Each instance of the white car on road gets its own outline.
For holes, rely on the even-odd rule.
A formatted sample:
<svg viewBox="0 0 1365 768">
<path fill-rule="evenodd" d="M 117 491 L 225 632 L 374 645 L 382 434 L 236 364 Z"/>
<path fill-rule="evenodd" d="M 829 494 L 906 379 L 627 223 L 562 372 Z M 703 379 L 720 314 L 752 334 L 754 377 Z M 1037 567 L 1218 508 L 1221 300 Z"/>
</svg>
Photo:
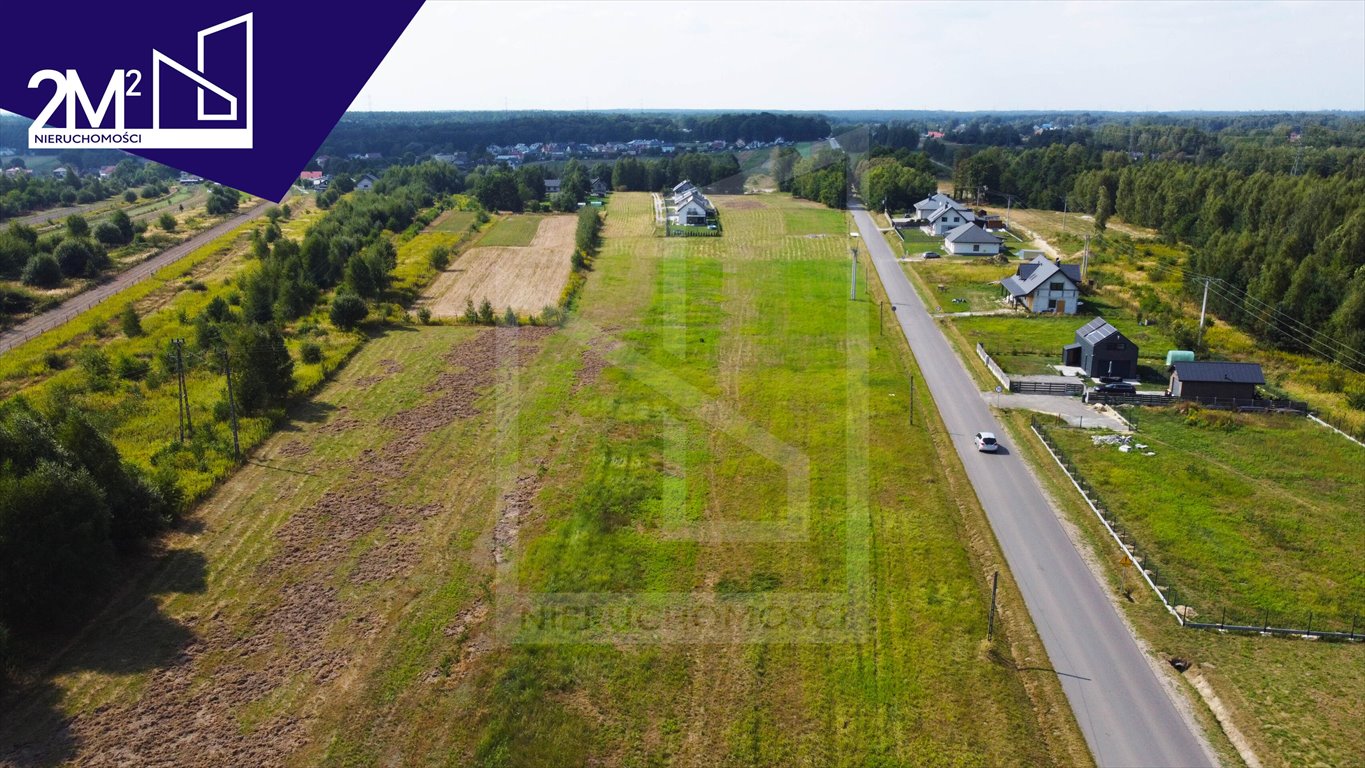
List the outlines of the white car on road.
<svg viewBox="0 0 1365 768">
<path fill-rule="evenodd" d="M 978 451 L 989 452 L 996 452 L 999 446 L 996 438 L 994 434 L 990 432 L 977 432 L 974 437 L 974 442 Z"/>
</svg>

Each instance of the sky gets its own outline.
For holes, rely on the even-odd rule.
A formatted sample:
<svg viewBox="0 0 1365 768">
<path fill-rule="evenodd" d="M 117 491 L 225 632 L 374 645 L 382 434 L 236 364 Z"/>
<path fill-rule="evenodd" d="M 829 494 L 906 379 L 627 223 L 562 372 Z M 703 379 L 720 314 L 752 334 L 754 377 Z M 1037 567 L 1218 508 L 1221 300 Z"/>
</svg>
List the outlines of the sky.
<svg viewBox="0 0 1365 768">
<path fill-rule="evenodd" d="M 1365 110 L 1365 0 L 1318 2 L 799 2 L 501 2 L 428 0 L 351 106 L 357 110 L 645 109 L 818 110 L 863 109 L 998 110 Z"/>
</svg>

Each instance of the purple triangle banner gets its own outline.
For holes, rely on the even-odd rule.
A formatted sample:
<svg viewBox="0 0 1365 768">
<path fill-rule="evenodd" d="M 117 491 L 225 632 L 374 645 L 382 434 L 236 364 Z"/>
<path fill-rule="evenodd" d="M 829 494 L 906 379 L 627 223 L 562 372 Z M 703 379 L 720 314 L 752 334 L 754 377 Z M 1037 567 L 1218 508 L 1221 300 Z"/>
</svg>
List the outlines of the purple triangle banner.
<svg viewBox="0 0 1365 768">
<path fill-rule="evenodd" d="M 6 29 L 30 31 L 8 35 L 0 51 L 0 108 L 35 120 L 19 141 L 27 149 L 120 149 L 268 199 L 280 200 L 420 8 L 422 0 L 394 0 L 373 4 L 283 0 L 252 2 L 233 0 L 194 3 L 157 1 L 129 3 L 11 3 L 4 12 Z"/>
</svg>

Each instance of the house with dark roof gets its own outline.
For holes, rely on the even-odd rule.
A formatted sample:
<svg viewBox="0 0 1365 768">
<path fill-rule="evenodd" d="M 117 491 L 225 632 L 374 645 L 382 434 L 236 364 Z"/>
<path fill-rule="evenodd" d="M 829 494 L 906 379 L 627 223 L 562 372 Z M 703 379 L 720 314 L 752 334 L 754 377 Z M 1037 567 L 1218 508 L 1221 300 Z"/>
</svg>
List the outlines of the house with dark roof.
<svg viewBox="0 0 1365 768">
<path fill-rule="evenodd" d="M 958 203 L 949 196 L 941 193 L 936 193 L 914 204 L 914 208 L 915 214 L 914 218 L 921 220 L 927 220 L 931 214 L 938 210 L 946 205 L 961 207 Z"/>
<path fill-rule="evenodd" d="M 561 180 L 548 178 L 543 181 L 546 196 L 558 194 L 561 190 Z"/>
<path fill-rule="evenodd" d="M 603 196 L 609 193 L 610 189 L 609 184 L 605 181 L 599 178 L 593 178 L 590 182 L 590 194 L 594 196 Z"/>
<path fill-rule="evenodd" d="M 975 223 L 965 223 L 948 232 L 944 242 L 946 251 L 955 255 L 993 255 L 999 253 L 1003 241 L 998 237 L 987 232 Z"/>
<path fill-rule="evenodd" d="M 921 229 L 928 234 L 938 237 L 943 237 L 953 230 L 965 224 L 972 223 L 975 218 L 974 214 L 954 202 L 950 205 L 944 205 L 929 215 L 926 219 L 926 225 Z"/>
<path fill-rule="evenodd" d="M 1170 381 L 1170 392 L 1172 396 L 1195 400 L 1209 398 L 1245 399 L 1250 400 L 1257 398 L 1256 387 L 1266 382 L 1259 364 L 1235 362 L 1183 361 L 1174 363 L 1174 369 Z"/>
<path fill-rule="evenodd" d="M 1018 265 L 1015 275 L 1004 278 L 1001 283 L 1015 307 L 1022 308 L 1034 313 L 1049 312 L 1060 314 L 1075 314 L 1079 304 L 1079 286 L 1081 281 L 1079 265 L 1064 265 L 1038 254 L 1032 261 Z"/>
<path fill-rule="evenodd" d="M 696 189 L 696 186 L 689 180 L 683 180 L 672 188 L 672 194 L 675 199 L 689 191 Z"/>
<path fill-rule="evenodd" d="M 374 175 L 366 173 L 356 181 L 355 190 L 360 191 L 367 191 L 373 188 L 374 185 L 378 180 Z"/>
<path fill-rule="evenodd" d="M 1068 366 L 1082 368 L 1090 378 L 1107 377 L 1136 378 L 1139 347 L 1106 321 L 1097 317 L 1075 332 L 1075 343 L 1063 347 L 1063 363 Z"/>
</svg>

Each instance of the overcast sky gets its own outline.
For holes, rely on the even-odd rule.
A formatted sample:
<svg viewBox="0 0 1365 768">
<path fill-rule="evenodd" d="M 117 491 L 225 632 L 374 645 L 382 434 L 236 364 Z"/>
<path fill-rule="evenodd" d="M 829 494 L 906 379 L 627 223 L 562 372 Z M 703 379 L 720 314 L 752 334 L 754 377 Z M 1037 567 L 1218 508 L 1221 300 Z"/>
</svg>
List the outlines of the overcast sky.
<svg viewBox="0 0 1365 768">
<path fill-rule="evenodd" d="M 840 2 L 483 2 L 428 0 L 353 104 L 359 110 L 617 109 L 664 108 L 830 110 L 840 109 L 1365 110 L 1365 0 L 1326 2 Z"/>
</svg>

